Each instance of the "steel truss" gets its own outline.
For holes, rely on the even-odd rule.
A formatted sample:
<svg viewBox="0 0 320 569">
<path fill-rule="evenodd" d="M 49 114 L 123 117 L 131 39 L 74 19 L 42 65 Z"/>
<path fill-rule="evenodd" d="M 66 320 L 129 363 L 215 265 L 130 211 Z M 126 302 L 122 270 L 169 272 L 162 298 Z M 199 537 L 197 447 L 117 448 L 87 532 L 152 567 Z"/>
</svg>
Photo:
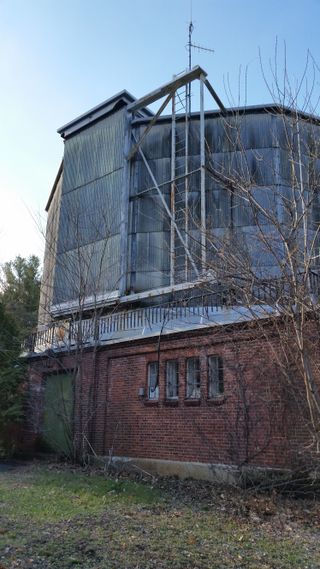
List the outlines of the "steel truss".
<svg viewBox="0 0 320 569">
<path fill-rule="evenodd" d="M 207 74 L 200 66 L 196 66 L 190 70 L 176 77 L 170 82 L 129 105 L 127 109 L 127 128 L 125 152 L 126 156 L 126 161 L 122 202 L 121 243 L 121 273 L 120 294 L 124 294 L 127 288 L 126 274 L 127 260 L 129 205 L 130 189 L 130 177 L 134 160 L 139 153 L 150 177 L 152 185 L 142 193 L 156 190 L 164 210 L 170 221 L 170 286 L 176 285 L 176 272 L 177 250 L 181 248 L 184 252 L 184 279 L 186 283 L 190 278 L 190 267 L 195 277 L 199 278 L 199 273 L 205 271 L 206 265 L 206 195 L 205 190 L 206 180 L 205 157 L 205 129 L 204 86 L 224 113 L 225 108 L 207 78 Z M 164 183 L 158 183 L 153 172 L 147 157 L 142 149 L 142 144 L 157 121 L 171 101 L 171 179 Z M 191 175 L 200 171 L 200 233 L 201 259 L 195 259 L 191 249 L 189 225 L 189 202 L 190 180 Z M 200 168 L 191 169 L 189 156 L 190 140 L 190 104 L 187 99 L 193 81 L 199 81 L 200 87 L 200 116 L 199 139 Z M 139 139 L 135 137 L 133 130 L 133 122 L 142 109 L 165 97 L 158 110 L 151 118 Z M 177 116 L 181 122 L 181 114 L 177 114 L 178 104 L 184 109 L 184 122 L 183 137 L 177 137 Z M 170 185 L 170 208 L 167 203 L 161 189 L 164 185 Z M 184 158 L 183 172 L 177 165 L 177 153 Z"/>
</svg>

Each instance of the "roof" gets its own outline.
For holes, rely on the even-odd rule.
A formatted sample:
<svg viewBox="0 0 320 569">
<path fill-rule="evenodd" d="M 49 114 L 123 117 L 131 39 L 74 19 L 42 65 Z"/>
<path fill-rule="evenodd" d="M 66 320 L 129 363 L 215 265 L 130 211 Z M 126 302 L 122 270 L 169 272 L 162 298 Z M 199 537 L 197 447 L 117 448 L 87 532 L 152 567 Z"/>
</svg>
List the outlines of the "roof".
<svg viewBox="0 0 320 569">
<path fill-rule="evenodd" d="M 253 114 L 262 114 L 266 113 L 275 114 L 283 114 L 289 116 L 291 115 L 295 117 L 297 116 L 301 119 L 311 123 L 320 124 L 320 117 L 316 115 L 311 114 L 284 106 L 282 106 L 272 103 L 248 106 L 226 108 L 225 111 L 220 110 L 222 109 L 205 111 L 205 118 L 217 118 L 222 115 L 225 118 L 229 116 L 243 116 Z M 148 123 L 150 119 L 147 117 L 137 117 L 132 122 L 133 125 Z M 169 115 L 163 115 L 157 118 L 157 124 L 163 122 L 171 121 L 171 114 Z M 176 120 L 185 120 L 185 113 L 176 114 Z M 191 113 L 190 118 L 198 119 L 200 115 L 199 111 Z"/>
<path fill-rule="evenodd" d="M 81 115 L 77 117 L 70 122 L 60 127 L 57 131 L 64 139 L 72 135 L 112 112 L 123 106 L 131 104 L 137 99 L 126 90 L 123 90 Z M 147 109 L 143 108 L 140 112 L 140 117 L 148 117 L 153 116 L 153 113 Z"/>
</svg>

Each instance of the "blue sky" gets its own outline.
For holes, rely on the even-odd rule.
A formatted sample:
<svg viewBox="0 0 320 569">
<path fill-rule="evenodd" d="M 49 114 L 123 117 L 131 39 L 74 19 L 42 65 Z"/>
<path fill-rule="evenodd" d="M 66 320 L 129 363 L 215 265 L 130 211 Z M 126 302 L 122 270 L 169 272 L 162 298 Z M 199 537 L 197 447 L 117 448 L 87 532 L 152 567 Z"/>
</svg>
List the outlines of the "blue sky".
<svg viewBox="0 0 320 569">
<path fill-rule="evenodd" d="M 190 18 L 190 0 L 18 0 L 0 0 L 0 174 L 1 178 L 0 239 L 0 263 L 18 255 L 43 254 L 43 240 L 39 227 L 45 224 L 44 208 L 63 154 L 63 141 L 56 132 L 57 128 L 124 88 L 137 97 L 144 95 L 187 67 L 187 31 Z M 193 64 L 199 64 L 207 71 L 209 79 L 226 105 L 230 106 L 229 90 L 235 101 L 250 104 L 261 104 L 271 101 L 262 77 L 259 58 L 260 48 L 265 71 L 270 81 L 269 60 L 274 57 L 276 37 L 279 45 L 279 76 L 283 66 L 283 47 L 285 43 L 287 55 L 287 71 L 294 85 L 303 72 L 308 49 L 320 67 L 319 23 L 320 19 L 320 0 L 291 1 L 227 0 L 193 0 L 192 13 L 194 25 L 193 42 L 216 50 L 214 54 L 193 52 Z M 320 92 L 319 77 L 315 78 L 315 97 Z"/>
</svg>

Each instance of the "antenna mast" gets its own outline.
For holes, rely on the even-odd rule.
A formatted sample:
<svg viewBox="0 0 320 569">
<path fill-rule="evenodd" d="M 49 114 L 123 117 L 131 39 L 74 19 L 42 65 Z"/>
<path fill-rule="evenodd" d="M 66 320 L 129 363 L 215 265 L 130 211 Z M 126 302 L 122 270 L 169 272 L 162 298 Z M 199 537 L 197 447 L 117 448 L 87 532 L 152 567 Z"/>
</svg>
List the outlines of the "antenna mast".
<svg viewBox="0 0 320 569">
<path fill-rule="evenodd" d="M 188 42 L 187 46 L 188 52 L 188 68 L 190 72 L 192 65 L 192 49 L 196 49 L 200 52 L 203 51 L 214 54 L 214 49 L 209 48 L 196 44 L 192 43 L 192 35 L 194 28 L 192 17 L 192 11 L 191 12 L 191 17 L 188 30 Z M 186 100 L 187 98 L 186 104 L 188 116 L 191 112 L 191 84 L 189 83 L 186 90 Z M 192 10 L 192 6 L 191 9 Z"/>
<path fill-rule="evenodd" d="M 194 28 L 193 24 L 192 19 L 189 24 L 189 32 L 188 51 L 188 55 L 189 71 L 191 70 L 192 64 L 192 46 L 193 48 L 192 39 L 192 33 L 194 29 Z"/>
</svg>

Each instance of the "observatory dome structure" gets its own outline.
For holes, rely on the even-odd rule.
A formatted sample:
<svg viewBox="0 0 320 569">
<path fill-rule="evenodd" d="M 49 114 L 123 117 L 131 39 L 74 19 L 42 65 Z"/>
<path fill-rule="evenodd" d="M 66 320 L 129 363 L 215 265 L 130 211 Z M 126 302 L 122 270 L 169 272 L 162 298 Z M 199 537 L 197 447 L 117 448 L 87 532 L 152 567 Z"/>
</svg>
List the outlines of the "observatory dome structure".
<svg viewBox="0 0 320 569">
<path fill-rule="evenodd" d="M 47 204 L 48 220 L 38 328 L 26 345 L 29 364 L 30 414 L 29 436 L 64 454 L 87 461 L 88 454 L 103 456 L 105 465 L 115 457 L 152 472 L 231 481 L 245 466 L 281 469 L 298 465 L 292 451 L 299 448 L 303 452 L 319 441 L 319 421 L 315 438 L 312 429 L 315 409 L 319 410 L 317 383 L 319 379 L 319 322 L 320 118 L 275 104 L 226 109 L 201 67 L 196 66 L 138 100 L 124 90 L 59 129 L 64 145 L 64 156 Z"/>
<path fill-rule="evenodd" d="M 196 67 L 137 101 L 127 90 L 121 92 L 57 130 L 64 140 L 64 158 L 47 205 L 48 217 L 45 260 L 39 324 L 45 324 L 53 318 L 75 314 L 79 309 L 91 311 L 97 307 L 107 307 L 119 302 L 129 306 L 150 303 L 150 299 L 174 300 L 181 290 L 193 289 L 195 283 L 220 278 L 219 250 L 226 242 L 240 246 L 249 259 L 256 275 L 275 276 L 278 269 L 273 255 L 256 239 L 260 224 L 268 225 L 268 216 L 263 212 L 271 212 L 282 222 L 287 214 L 285 203 L 290 201 L 293 178 L 296 174 L 292 152 L 298 151 L 294 124 L 296 120 L 291 111 L 271 105 L 232 109 L 225 108 L 200 67 Z M 316 120 L 304 122 L 302 114 L 299 121 L 301 149 L 305 165 L 303 175 L 307 183 L 312 171 L 315 176 L 320 165 L 316 155 L 312 156 L 308 141 L 317 139 L 319 126 Z M 191 113 L 189 98 L 185 96 L 185 85 L 200 83 L 199 110 Z M 217 111 L 204 111 L 204 88 L 219 107 Z M 255 215 L 238 187 L 249 189 L 257 208 Z M 162 101 L 158 112 L 151 112 L 147 106 Z"/>
</svg>

